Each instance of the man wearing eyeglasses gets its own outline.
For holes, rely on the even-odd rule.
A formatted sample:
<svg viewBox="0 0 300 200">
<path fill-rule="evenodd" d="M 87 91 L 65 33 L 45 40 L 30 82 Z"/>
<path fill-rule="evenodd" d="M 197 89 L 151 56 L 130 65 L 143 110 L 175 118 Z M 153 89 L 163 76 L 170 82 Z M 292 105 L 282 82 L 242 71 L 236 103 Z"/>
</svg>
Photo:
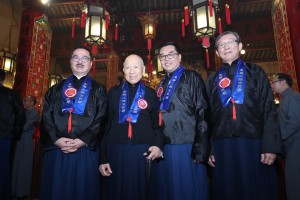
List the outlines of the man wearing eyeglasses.
<svg viewBox="0 0 300 200">
<path fill-rule="evenodd" d="M 270 86 L 268 78 L 262 68 L 255 64 L 246 63 L 239 57 L 239 53 L 242 49 L 242 44 L 239 35 L 235 32 L 227 31 L 218 36 L 215 43 L 216 53 L 222 60 L 223 64 L 218 71 L 210 75 L 206 83 L 206 87 L 212 112 L 211 122 L 212 122 L 212 151 L 209 158 L 209 164 L 212 168 L 212 191 L 213 199 L 220 200 L 245 200 L 249 199 L 262 200 L 270 199 L 274 200 L 279 198 L 278 179 L 274 163 L 277 153 L 281 153 L 281 141 L 279 133 L 279 124 L 274 101 L 273 93 Z"/>
<path fill-rule="evenodd" d="M 160 172 L 163 184 L 159 188 L 161 196 L 154 199 L 164 199 L 181 200 L 185 199 L 192 200 L 208 200 L 207 176 L 205 164 L 208 158 L 208 131 L 207 118 L 208 110 L 207 97 L 204 83 L 200 75 L 193 71 L 185 69 L 180 63 L 182 58 L 179 47 L 174 42 L 168 42 L 161 45 L 159 49 L 159 57 L 162 67 L 166 74 L 157 87 L 157 95 L 160 99 L 160 124 L 163 128 L 164 133 L 166 137 L 166 144 L 164 148 L 164 160 L 160 163 L 162 168 Z"/>
<path fill-rule="evenodd" d="M 86 47 L 80 46 L 73 49 L 70 60 L 71 68 L 73 75 L 50 88 L 45 95 L 45 101 L 43 109 L 42 122 L 41 140 L 44 146 L 44 162 L 41 186 L 40 199 L 95 199 L 100 199 L 100 178 L 98 168 L 99 153 L 98 144 L 100 133 L 100 128 L 106 114 L 107 98 L 106 91 L 104 86 L 91 79 L 88 74 L 92 66 L 92 56 L 91 51 Z"/>
<path fill-rule="evenodd" d="M 300 158 L 299 160 L 300 145 L 300 94 L 292 89 L 291 87 L 293 83 L 292 78 L 287 74 L 283 73 L 279 73 L 273 76 L 273 80 L 271 84 L 273 91 L 281 95 L 281 99 L 279 109 L 279 119 L 281 132 L 281 136 L 283 141 L 283 146 L 285 158 L 285 162 L 284 169 L 287 200 L 294 200 L 299 199 L 300 195 L 299 184 L 300 186 Z"/>
</svg>

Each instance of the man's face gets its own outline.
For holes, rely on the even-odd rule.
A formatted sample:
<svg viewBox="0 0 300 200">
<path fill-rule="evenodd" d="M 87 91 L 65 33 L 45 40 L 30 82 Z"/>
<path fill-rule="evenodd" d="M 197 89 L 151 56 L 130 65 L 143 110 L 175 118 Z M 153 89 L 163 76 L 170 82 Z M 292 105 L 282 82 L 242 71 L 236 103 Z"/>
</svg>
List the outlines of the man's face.
<svg viewBox="0 0 300 200">
<path fill-rule="evenodd" d="M 235 60 L 239 58 L 239 53 L 241 49 L 242 51 L 242 43 L 238 43 L 237 40 L 237 38 L 232 34 L 228 34 L 223 36 L 219 39 L 217 46 L 216 54 L 222 59 L 224 63 L 228 63 L 230 64 Z"/>
<path fill-rule="evenodd" d="M 142 77 L 145 72 L 145 66 L 144 66 L 142 61 L 141 58 L 135 55 L 131 55 L 127 57 L 124 63 L 123 72 L 124 72 L 124 76 L 127 82 L 128 82 L 131 84 L 135 84 L 139 82 L 142 78 Z"/>
<path fill-rule="evenodd" d="M 31 97 L 27 96 L 23 98 L 23 104 L 25 109 L 28 109 L 34 107 L 34 101 Z"/>
<path fill-rule="evenodd" d="M 274 76 L 271 83 L 271 87 L 273 91 L 279 94 L 281 94 L 285 88 L 283 88 L 283 82 L 285 82 L 285 80 L 282 80 L 278 79 L 278 76 Z"/>
<path fill-rule="evenodd" d="M 181 59 L 181 54 L 180 54 L 176 51 L 174 46 L 173 45 L 169 45 L 161 48 L 159 53 L 159 57 L 162 67 L 167 73 L 171 73 L 175 71 L 180 65 Z"/>
<path fill-rule="evenodd" d="M 92 66 L 92 63 L 90 55 L 88 51 L 84 49 L 76 49 L 73 53 L 70 61 L 71 67 L 73 74 L 79 76 L 83 76 L 87 75 L 90 70 Z"/>
</svg>

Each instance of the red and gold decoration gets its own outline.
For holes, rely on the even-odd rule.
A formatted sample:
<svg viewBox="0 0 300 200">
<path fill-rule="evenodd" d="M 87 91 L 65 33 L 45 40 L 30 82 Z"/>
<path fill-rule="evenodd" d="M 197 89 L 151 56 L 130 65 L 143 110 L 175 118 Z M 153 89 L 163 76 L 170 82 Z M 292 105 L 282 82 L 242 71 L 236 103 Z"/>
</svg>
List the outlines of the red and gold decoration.
<svg viewBox="0 0 300 200">
<path fill-rule="evenodd" d="M 277 53 L 279 71 L 282 72 L 289 74 L 292 78 L 294 82 L 293 83 L 292 87 L 296 90 L 298 91 L 298 87 L 297 76 L 295 68 L 294 56 L 292 47 L 291 42 L 289 26 L 287 15 L 286 6 L 286 1 L 284 0 L 278 0 L 273 3 L 272 10 L 272 16 L 274 35 Z"/>
<path fill-rule="evenodd" d="M 49 24 L 48 19 L 46 15 L 37 15 L 40 14 L 35 12 L 29 11 L 25 11 L 22 17 L 28 19 L 28 23 L 23 24 L 21 30 L 28 34 L 20 33 L 20 37 L 19 50 L 17 60 L 17 64 L 16 79 L 14 87 L 15 90 L 19 91 L 22 97 L 28 95 L 34 95 L 39 102 L 38 109 L 42 109 L 43 102 L 44 96 L 49 87 L 48 80 L 48 76 L 50 60 L 50 54 L 52 35 L 52 31 Z"/>
</svg>

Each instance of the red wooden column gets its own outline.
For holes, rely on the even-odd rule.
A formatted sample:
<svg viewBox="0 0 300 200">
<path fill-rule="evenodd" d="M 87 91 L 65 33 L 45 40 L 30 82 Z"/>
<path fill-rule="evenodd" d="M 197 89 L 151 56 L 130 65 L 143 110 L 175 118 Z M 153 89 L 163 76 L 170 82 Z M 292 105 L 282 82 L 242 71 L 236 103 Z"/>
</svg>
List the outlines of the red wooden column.
<svg viewBox="0 0 300 200">
<path fill-rule="evenodd" d="M 293 88 L 298 91 L 298 83 L 300 83 L 300 60 L 299 56 L 300 51 L 299 46 L 300 48 L 300 42 L 298 38 L 300 37 L 300 25 L 299 18 L 300 20 L 299 14 L 299 10 L 297 7 L 297 0 L 273 0 L 272 11 L 272 19 L 273 25 L 274 35 L 276 46 L 278 61 L 279 71 L 289 74 L 293 79 Z"/>
<path fill-rule="evenodd" d="M 297 81 L 299 85 L 300 81 L 300 38 L 300 4 L 299 0 L 286 0 L 286 7 L 288 22 L 290 33 L 291 43 L 295 65 L 296 74 L 297 76 Z"/>
<path fill-rule="evenodd" d="M 48 77 L 50 54 L 51 43 L 52 33 L 51 29 L 49 25 L 47 17 L 38 9 L 28 9 L 22 12 L 22 16 L 19 39 L 18 50 L 16 62 L 16 71 L 14 89 L 18 91 L 23 98 L 26 95 L 31 95 L 35 96 L 42 109 L 43 97 L 45 93 L 48 88 Z"/>
</svg>

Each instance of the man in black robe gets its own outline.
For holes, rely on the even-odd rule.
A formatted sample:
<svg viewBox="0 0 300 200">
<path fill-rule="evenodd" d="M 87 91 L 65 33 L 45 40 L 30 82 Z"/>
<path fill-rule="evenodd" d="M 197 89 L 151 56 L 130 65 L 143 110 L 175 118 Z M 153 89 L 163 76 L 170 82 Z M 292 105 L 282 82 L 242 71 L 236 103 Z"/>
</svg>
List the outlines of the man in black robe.
<svg viewBox="0 0 300 200">
<path fill-rule="evenodd" d="M 251 199 L 261 200 L 270 199 L 274 200 L 279 198 L 277 173 L 273 164 L 277 153 L 281 153 L 281 141 L 279 133 L 279 125 L 273 95 L 267 75 L 258 65 L 246 63 L 239 57 L 239 53 L 242 48 L 242 44 L 239 35 L 235 32 L 226 31 L 215 39 L 216 53 L 222 60 L 223 64 L 219 70 L 209 76 L 206 85 L 212 113 L 212 150 L 209 160 L 209 165 L 213 167 L 212 174 L 212 183 L 213 199 L 226 200 L 242 200 Z"/>
<path fill-rule="evenodd" d="M 84 199 L 95 200 L 100 198 L 100 184 L 98 168 L 99 153 L 98 146 L 100 133 L 100 128 L 106 113 L 107 97 L 104 86 L 91 79 L 88 74 L 92 66 L 92 56 L 89 49 L 83 46 L 74 48 L 71 57 L 70 62 L 73 75 L 50 88 L 45 95 L 45 101 L 42 118 L 42 123 L 41 140 L 44 146 L 44 162 L 42 179 L 41 184 L 41 199 Z"/>
</svg>

